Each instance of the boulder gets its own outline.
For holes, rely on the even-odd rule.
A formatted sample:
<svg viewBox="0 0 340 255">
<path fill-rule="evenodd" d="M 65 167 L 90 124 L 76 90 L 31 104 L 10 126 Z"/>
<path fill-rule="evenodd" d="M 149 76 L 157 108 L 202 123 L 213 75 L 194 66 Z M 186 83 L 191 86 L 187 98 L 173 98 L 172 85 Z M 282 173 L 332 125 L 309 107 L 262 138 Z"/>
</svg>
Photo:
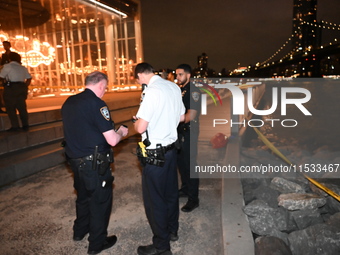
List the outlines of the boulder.
<svg viewBox="0 0 340 255">
<path fill-rule="evenodd" d="M 333 225 L 325 224 L 318 224 L 307 228 L 302 230 L 295 231 L 289 234 L 288 238 L 291 251 L 292 251 L 293 255 L 331 255 L 340 254 L 340 225 L 338 220 L 337 226 Z"/>
<path fill-rule="evenodd" d="M 292 252 L 291 252 L 289 247 L 284 241 L 279 238 L 271 236 L 262 236 L 255 239 L 255 255 L 292 255 Z"/>
<path fill-rule="evenodd" d="M 326 200 L 325 198 L 315 194 L 307 193 L 303 194 L 297 193 L 290 193 L 286 194 L 281 194 L 278 198 L 279 206 L 281 206 L 287 209 L 292 211 L 295 210 L 310 209 L 314 209 L 325 205 L 326 204 Z"/>
<path fill-rule="evenodd" d="M 305 193 L 305 191 L 302 187 L 302 186 L 292 181 L 290 181 L 284 178 L 278 177 L 276 177 L 272 179 L 270 186 L 271 188 L 276 190 L 280 192 L 281 193 Z"/>
</svg>

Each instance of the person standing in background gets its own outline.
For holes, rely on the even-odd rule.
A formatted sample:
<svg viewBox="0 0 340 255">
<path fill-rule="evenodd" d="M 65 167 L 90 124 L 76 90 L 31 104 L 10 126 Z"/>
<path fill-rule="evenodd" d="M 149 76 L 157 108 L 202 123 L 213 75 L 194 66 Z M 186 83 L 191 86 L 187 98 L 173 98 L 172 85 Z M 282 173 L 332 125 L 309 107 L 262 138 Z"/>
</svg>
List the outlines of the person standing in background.
<svg viewBox="0 0 340 255">
<path fill-rule="evenodd" d="M 10 50 L 11 46 L 11 43 L 8 41 L 4 41 L 2 42 L 3 46 L 3 47 L 5 51 L 2 55 L 1 58 L 0 66 L 2 66 L 10 62 L 10 60 L 9 56 L 12 51 Z"/>
<path fill-rule="evenodd" d="M 18 109 L 23 131 L 29 131 L 28 115 L 26 101 L 28 93 L 28 87 L 30 84 L 32 78 L 27 69 L 27 68 L 21 65 L 21 57 L 18 53 L 14 52 L 9 52 L 9 58 L 10 62 L 4 65 L 0 73 L 0 77 L 4 85 L 4 100 L 6 107 L 7 113 L 11 123 L 11 128 L 6 131 L 19 131 L 20 127 L 16 112 Z"/>
<path fill-rule="evenodd" d="M 177 84 L 181 87 L 183 103 L 184 103 L 186 110 L 185 117 L 185 121 L 179 124 L 178 129 L 178 138 L 181 143 L 181 148 L 179 152 L 177 164 L 181 178 L 181 188 L 179 191 L 179 197 L 188 197 L 188 202 L 180 209 L 184 212 L 190 212 L 199 206 L 199 179 L 197 174 L 195 175 L 194 169 L 197 164 L 196 160 L 197 156 L 199 128 L 199 117 L 201 109 L 201 94 L 199 89 L 191 84 L 190 80 L 192 69 L 188 64 L 181 64 L 176 69 L 176 74 Z"/>
</svg>

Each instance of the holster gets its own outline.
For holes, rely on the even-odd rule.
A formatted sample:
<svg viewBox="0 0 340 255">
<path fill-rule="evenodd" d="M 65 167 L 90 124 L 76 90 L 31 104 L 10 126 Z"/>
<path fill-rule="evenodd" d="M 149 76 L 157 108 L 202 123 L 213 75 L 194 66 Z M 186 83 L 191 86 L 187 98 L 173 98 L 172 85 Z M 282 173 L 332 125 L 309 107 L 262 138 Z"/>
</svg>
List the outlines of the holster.
<svg viewBox="0 0 340 255">
<path fill-rule="evenodd" d="M 146 150 L 146 155 L 144 154 L 143 156 L 143 150 L 138 144 L 136 151 L 137 156 L 140 162 L 143 167 L 147 164 L 155 165 L 160 167 L 164 166 L 165 161 L 165 157 L 164 156 L 165 152 L 164 147 L 161 146 L 161 144 L 157 144 L 156 147 L 158 148 L 150 150 Z"/>
<path fill-rule="evenodd" d="M 99 176 L 100 175 L 104 175 L 106 171 L 114 160 L 113 159 L 113 151 L 111 148 L 107 153 L 104 154 L 100 153 L 96 153 L 98 154 L 94 155 L 93 162 L 93 169 L 98 171 Z"/>
</svg>

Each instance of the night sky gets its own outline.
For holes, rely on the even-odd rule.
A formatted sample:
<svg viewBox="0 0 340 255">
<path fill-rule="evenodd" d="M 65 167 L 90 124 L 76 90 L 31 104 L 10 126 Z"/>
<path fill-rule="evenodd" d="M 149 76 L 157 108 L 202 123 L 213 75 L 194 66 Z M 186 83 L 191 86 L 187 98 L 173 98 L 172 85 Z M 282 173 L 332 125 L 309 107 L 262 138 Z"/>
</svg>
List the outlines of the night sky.
<svg viewBox="0 0 340 255">
<path fill-rule="evenodd" d="M 292 34 L 293 0 L 184 0 L 141 0 L 142 16 L 142 30 L 144 54 L 144 60 L 152 65 L 157 69 L 167 68 L 174 69 L 179 63 L 188 63 L 193 67 L 197 67 L 197 57 L 204 52 L 209 56 L 208 67 L 219 72 L 222 68 L 235 69 L 239 62 L 241 66 L 253 65 L 266 60 L 280 48 Z M 319 0 L 317 19 L 340 24 L 340 0 Z M 335 33 L 340 41 L 340 30 Z"/>
</svg>

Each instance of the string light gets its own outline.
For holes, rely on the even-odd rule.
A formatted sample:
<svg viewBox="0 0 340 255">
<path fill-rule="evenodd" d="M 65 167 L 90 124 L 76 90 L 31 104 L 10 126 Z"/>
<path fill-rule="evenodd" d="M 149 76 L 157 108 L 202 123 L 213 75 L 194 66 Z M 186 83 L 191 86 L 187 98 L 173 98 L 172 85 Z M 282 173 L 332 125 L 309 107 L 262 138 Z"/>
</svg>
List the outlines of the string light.
<svg viewBox="0 0 340 255">
<path fill-rule="evenodd" d="M 321 23 L 313 22 L 302 21 L 299 25 L 307 25 L 318 28 L 330 30 L 336 30 L 340 31 L 340 25 L 322 20 Z M 298 31 L 294 31 L 294 34 L 292 34 L 284 44 L 270 57 L 266 60 L 261 63 L 260 65 L 265 66 L 267 66 L 271 64 L 269 62 L 274 58 L 287 46 L 289 41 L 295 36 L 295 34 L 298 34 Z M 279 62 L 282 62 L 285 58 L 293 59 L 293 55 L 301 50 L 298 49 L 294 49 L 279 60 Z M 328 45 L 332 45 L 332 42 L 329 42 Z M 335 38 L 334 41 L 337 42 L 337 38 Z M 319 47 L 322 49 L 324 46 Z M 273 60 L 271 63 L 274 64 Z"/>
</svg>

